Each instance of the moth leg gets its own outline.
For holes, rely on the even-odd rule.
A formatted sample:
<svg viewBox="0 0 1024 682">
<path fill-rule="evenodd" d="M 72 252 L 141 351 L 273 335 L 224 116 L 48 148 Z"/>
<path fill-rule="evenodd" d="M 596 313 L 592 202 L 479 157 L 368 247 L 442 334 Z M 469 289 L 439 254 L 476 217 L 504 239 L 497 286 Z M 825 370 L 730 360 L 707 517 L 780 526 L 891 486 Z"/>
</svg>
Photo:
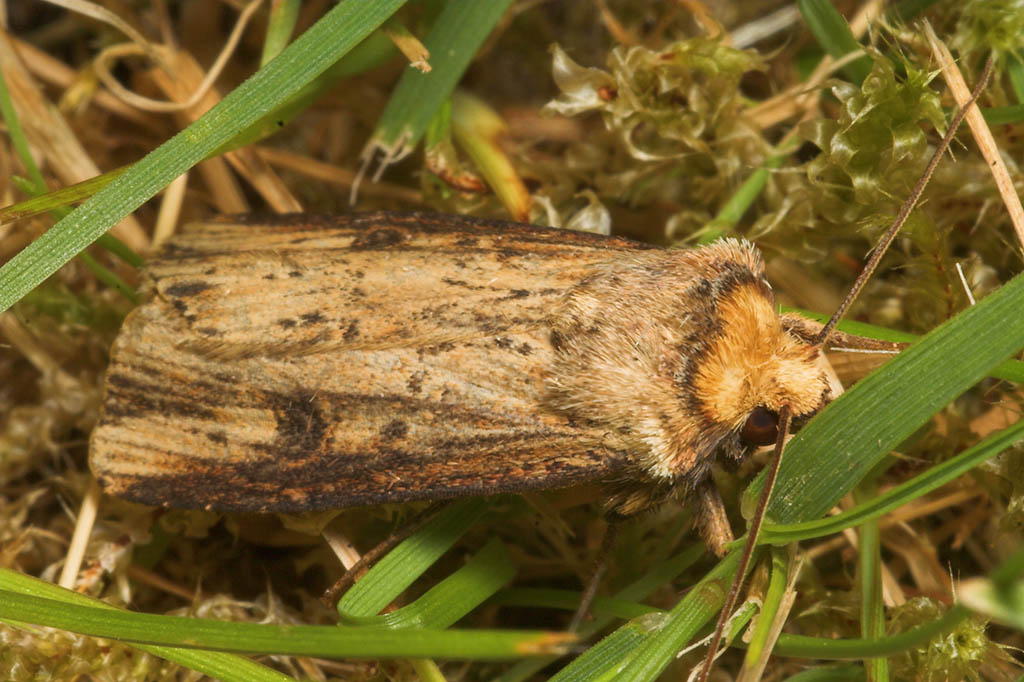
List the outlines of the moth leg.
<svg viewBox="0 0 1024 682">
<path fill-rule="evenodd" d="M 608 558 L 614 547 L 621 521 L 617 520 L 609 520 L 602 539 L 600 548 L 581 596 L 581 600 L 568 628 L 570 632 L 575 632 L 583 621 L 589 616 L 589 611 L 608 566 Z"/>
<path fill-rule="evenodd" d="M 710 477 L 696 487 L 695 494 L 696 502 L 698 507 L 697 524 L 701 535 L 709 548 L 713 551 L 716 556 L 721 557 L 725 555 L 727 546 L 732 542 L 734 538 L 726 513 L 722 499 L 717 488 Z"/>
</svg>

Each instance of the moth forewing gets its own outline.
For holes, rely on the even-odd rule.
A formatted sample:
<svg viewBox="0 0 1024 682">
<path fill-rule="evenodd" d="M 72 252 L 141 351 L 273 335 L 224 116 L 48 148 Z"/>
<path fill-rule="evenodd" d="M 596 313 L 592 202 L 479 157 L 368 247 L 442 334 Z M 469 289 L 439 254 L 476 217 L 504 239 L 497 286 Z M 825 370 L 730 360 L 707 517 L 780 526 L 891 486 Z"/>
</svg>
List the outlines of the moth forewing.
<svg viewBox="0 0 1024 682">
<path fill-rule="evenodd" d="M 103 414 L 92 440 L 91 465 L 108 492 L 149 504 L 223 510 L 292 511 L 553 487 L 599 478 L 623 466 L 628 458 L 617 437 L 544 408 L 544 374 L 553 352 L 544 324 L 556 302 L 596 263 L 645 248 L 630 241 L 445 216 L 377 214 L 357 217 L 275 219 L 272 223 L 234 219 L 193 225 L 171 243 L 149 268 L 155 298 L 129 316 L 112 351 Z"/>
<path fill-rule="evenodd" d="M 622 239 L 453 216 L 422 214 L 374 214 L 336 217 L 230 218 L 190 226 L 148 266 L 154 298 L 129 316 L 112 351 L 103 414 L 92 438 L 91 465 L 107 492 L 149 504 L 230 511 L 294 511 L 549 488 L 594 480 L 610 482 L 607 506 L 626 516 L 705 484 L 715 454 L 740 456 L 745 423 L 789 403 L 797 415 L 814 412 L 828 396 L 813 347 L 777 315 L 760 256 L 752 246 L 731 240 L 693 251 L 657 249 Z M 717 493 L 702 493 L 706 534 L 719 536 L 725 519 Z M 717 550 L 729 538 L 713 537 Z"/>
</svg>

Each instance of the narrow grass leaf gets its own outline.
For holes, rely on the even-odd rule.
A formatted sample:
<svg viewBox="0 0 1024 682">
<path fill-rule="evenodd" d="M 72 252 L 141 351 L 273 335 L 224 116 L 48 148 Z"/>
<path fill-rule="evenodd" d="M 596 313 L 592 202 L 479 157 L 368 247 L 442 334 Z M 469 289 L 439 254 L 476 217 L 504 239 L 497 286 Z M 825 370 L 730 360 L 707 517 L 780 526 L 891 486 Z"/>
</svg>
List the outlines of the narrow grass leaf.
<svg viewBox="0 0 1024 682">
<path fill-rule="evenodd" d="M 299 626 L 227 622 L 219 620 L 135 613 L 113 609 L 92 607 L 0 590 L 0 613 L 17 614 L 14 619 L 24 622 L 58 628 L 82 634 L 136 643 L 208 649 L 250 654 L 374 658 L 408 658 L 412 657 L 469 660 L 501 660 L 560 652 L 574 638 L 571 634 L 538 631 L 389 629 L 380 627 Z"/>
<path fill-rule="evenodd" d="M 944 406 L 987 375 L 993 367 L 1024 346 L 1024 316 L 1018 314 L 1024 304 L 1024 277 L 1018 276 L 997 291 L 940 326 L 854 386 L 815 417 L 788 443 L 767 515 L 774 523 L 793 523 L 821 517 L 879 461 Z"/>
<path fill-rule="evenodd" d="M 488 504 L 486 500 L 477 498 L 459 501 L 448 506 L 417 532 L 402 542 L 373 566 L 369 572 L 344 594 L 337 607 L 340 615 L 344 618 L 358 619 L 376 615 L 396 598 L 442 556 L 486 511 Z"/>
<path fill-rule="evenodd" d="M 11 98 L 2 69 L 0 69 L 0 113 L 7 127 L 10 140 L 16 154 L 22 164 L 27 170 L 29 174 L 29 179 L 33 188 L 32 194 L 37 194 L 45 191 L 46 183 L 32 155 Z"/>
<path fill-rule="evenodd" d="M 587 651 L 586 655 L 577 658 L 551 678 L 549 682 L 590 682 L 607 679 L 614 680 L 619 671 L 626 664 L 637 647 L 664 618 L 662 614 L 648 614 L 626 624 L 613 632 Z"/>
<path fill-rule="evenodd" d="M 8 128 L 12 143 L 23 165 L 27 169 L 30 180 L 14 178 L 14 183 L 23 192 L 34 197 L 46 194 L 47 187 L 42 174 L 28 148 L 28 143 L 24 135 L 0 69 L 0 111 Z M 115 289 L 133 304 L 137 304 L 139 300 L 133 289 L 111 270 L 102 265 L 88 254 L 83 252 L 80 256 L 81 261 L 89 268 L 100 281 Z M 65 217 L 70 211 L 62 206 L 54 206 L 51 210 L 57 219 Z M 108 243 L 113 242 L 127 250 L 126 246 L 111 235 L 108 235 Z"/>
<path fill-rule="evenodd" d="M 781 544 L 838 533 L 847 528 L 866 523 L 917 499 L 966 473 L 980 464 L 1024 439 L 1024 421 L 1019 421 L 960 454 L 897 486 L 880 495 L 865 500 L 854 507 L 839 514 L 808 522 L 781 525 L 765 524 L 760 539 L 767 544 Z"/>
<path fill-rule="evenodd" d="M 842 331 L 852 334 L 870 338 L 903 343 L 912 343 L 922 338 L 914 334 L 854 320 L 845 320 L 839 323 L 838 328 Z M 1024 362 L 1014 359 L 1007 359 L 997 365 L 988 372 L 988 376 L 1005 380 L 1024 383 Z M 803 316 L 823 323 L 827 322 L 829 315 L 787 306 L 780 306 L 781 312 L 796 312 Z"/>
<path fill-rule="evenodd" d="M 791 149 L 785 149 L 783 153 L 778 153 L 768 158 L 762 166 L 754 171 L 721 207 L 715 218 L 702 227 L 695 235 L 697 245 L 708 244 L 724 236 L 734 234 L 736 226 L 753 203 L 762 192 L 773 172 L 781 167 Z"/>
<path fill-rule="evenodd" d="M 5 310 L 107 230 L 180 175 L 320 74 L 397 10 L 406 0 L 376 0 L 370 3 L 346 0 L 333 8 L 277 57 L 230 93 L 202 117 L 142 159 L 20 252 L 0 269 L 0 312 Z"/>
<path fill-rule="evenodd" d="M 651 682 L 659 677 L 661 673 L 699 630 L 723 604 L 729 583 L 738 568 L 739 552 L 733 551 L 720 561 L 671 611 L 669 617 L 661 628 L 638 647 L 630 665 L 619 678 L 623 682 Z M 757 557 L 756 553 L 750 565 L 755 564 Z"/>
<path fill-rule="evenodd" d="M 88 198 L 107 185 L 129 167 L 122 167 L 78 183 L 37 196 L 25 200 L 0 209 L 0 225 L 14 220 L 33 216 L 56 209 L 65 207 Z"/>
<path fill-rule="evenodd" d="M 516 567 L 500 539 L 493 538 L 457 571 L 432 587 L 427 592 L 410 604 L 397 610 L 375 618 L 380 624 L 395 628 L 401 627 L 448 628 L 489 598 L 516 575 Z"/>
<path fill-rule="evenodd" d="M 1019 104 L 1006 106 L 982 108 L 981 112 L 986 123 L 990 126 L 995 126 L 1012 124 L 1024 121 L 1024 105 Z"/>
<path fill-rule="evenodd" d="M 832 58 L 837 60 L 852 52 L 860 50 L 861 46 L 853 35 L 847 22 L 835 8 L 830 0 L 798 0 L 797 5 L 802 16 L 819 44 Z M 860 85 L 871 71 L 870 60 L 865 57 L 856 59 L 842 67 L 842 71 L 851 82 Z"/>
<path fill-rule="evenodd" d="M 224 682 L 291 682 L 292 678 L 247 658 L 235 654 L 141 644 L 135 644 L 135 648 L 191 669 Z M 82 594 L 61 588 L 53 584 L 6 569 L 0 569 L 0 591 L 9 591 L 24 595 L 54 600 L 59 602 L 110 610 L 114 607 Z"/>
<path fill-rule="evenodd" d="M 879 640 L 818 638 L 796 635 L 781 635 L 775 651 L 778 655 L 808 658 L 856 659 L 889 656 L 916 648 L 926 644 L 938 636 L 952 631 L 957 625 L 972 614 L 964 604 L 956 604 L 935 620 L 901 633 L 893 634 Z M 1024 575 L 1024 549 L 1020 549 L 993 569 L 987 582 L 1005 595 L 1011 595 L 1020 583 L 1013 583 Z M 1024 590 L 1017 596 L 1003 597 L 1005 603 L 1015 604 L 1019 600 L 1024 601 Z"/>
<path fill-rule="evenodd" d="M 697 544 L 650 568 L 648 572 L 615 594 L 613 600 L 633 603 L 646 598 L 656 590 L 669 582 L 692 565 L 704 555 L 705 549 L 702 544 Z M 500 675 L 494 682 L 523 682 L 554 661 L 554 656 L 549 658 L 520 661 Z M 598 613 L 593 621 L 582 625 L 579 633 L 582 638 L 589 637 L 603 630 L 611 620 L 611 617 Z M 592 656 L 604 656 L 604 652 L 592 653 L 593 648 L 577 658 L 579 665 L 589 665 L 586 659 Z M 578 595 L 574 604 L 578 606 Z"/>
<path fill-rule="evenodd" d="M 885 611 L 882 595 L 881 533 L 877 519 L 871 519 L 860 526 L 859 580 L 861 587 L 861 634 L 866 639 L 878 639 L 886 636 Z M 865 665 L 873 682 L 887 682 L 889 678 L 888 661 L 884 658 L 872 658 L 865 661 Z M 869 500 L 877 496 L 877 486 L 874 480 L 860 485 L 854 492 L 855 501 Z"/>
<path fill-rule="evenodd" d="M 267 24 L 267 31 L 261 56 L 261 65 L 265 65 L 284 50 L 290 39 L 298 20 L 299 11 L 301 7 L 301 0 L 280 0 L 271 4 Z"/>
<path fill-rule="evenodd" d="M 262 141 L 283 129 L 296 117 L 315 103 L 327 92 L 334 91 L 339 82 L 346 78 L 363 73 L 382 64 L 398 54 L 397 47 L 379 30 L 373 32 L 308 84 L 273 107 L 253 123 L 210 153 L 207 158 L 219 156 L 228 152 Z"/>
<path fill-rule="evenodd" d="M 767 656 L 773 625 L 778 615 L 786 590 L 790 568 L 787 552 L 777 549 L 773 549 L 771 555 L 771 568 L 768 586 L 765 592 L 760 613 L 751 635 L 744 661 L 744 669 L 748 671 L 756 666 L 760 665 L 762 658 Z"/>
<path fill-rule="evenodd" d="M 966 618 L 970 616 L 970 610 L 958 605 L 951 608 L 939 618 L 907 631 L 890 635 L 882 639 L 875 640 L 859 639 L 835 639 L 786 634 L 781 635 L 774 650 L 775 655 L 815 659 L 860 659 L 892 656 L 924 645 L 939 635 L 950 631 Z"/>
<path fill-rule="evenodd" d="M 467 2 L 448 0 L 423 43 L 430 53 L 431 71 L 427 74 L 411 68 L 405 71 L 379 120 L 370 145 L 387 150 L 388 158 L 400 157 L 410 152 L 422 137 L 441 105 L 450 95 L 479 48 L 510 4 L 512 0 L 490 0 L 486 2 Z"/>
</svg>

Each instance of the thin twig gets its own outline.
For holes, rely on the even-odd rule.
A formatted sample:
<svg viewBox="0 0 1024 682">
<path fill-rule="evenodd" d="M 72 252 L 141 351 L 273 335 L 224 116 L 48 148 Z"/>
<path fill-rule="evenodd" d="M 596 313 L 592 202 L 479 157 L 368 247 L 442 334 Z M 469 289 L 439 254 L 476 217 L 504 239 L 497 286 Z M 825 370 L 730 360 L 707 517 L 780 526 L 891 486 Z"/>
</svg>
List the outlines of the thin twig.
<svg viewBox="0 0 1024 682">
<path fill-rule="evenodd" d="M 970 96 L 970 92 L 963 77 L 946 45 L 937 38 L 929 22 L 925 22 L 924 31 L 933 55 L 938 62 L 944 78 L 958 105 L 967 110 L 966 121 L 983 156 L 987 163 L 1011 219 L 1018 240 L 1024 248 L 1024 209 L 991 131 L 978 107 Z"/>
</svg>

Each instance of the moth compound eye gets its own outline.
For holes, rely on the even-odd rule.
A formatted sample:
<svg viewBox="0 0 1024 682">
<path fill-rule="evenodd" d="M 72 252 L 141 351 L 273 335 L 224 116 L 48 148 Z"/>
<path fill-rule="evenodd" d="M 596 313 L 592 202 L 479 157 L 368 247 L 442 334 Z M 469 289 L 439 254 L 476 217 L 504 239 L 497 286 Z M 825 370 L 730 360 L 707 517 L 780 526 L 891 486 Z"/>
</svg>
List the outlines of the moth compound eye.
<svg viewBox="0 0 1024 682">
<path fill-rule="evenodd" d="M 764 407 L 759 406 L 750 413 L 740 432 L 740 440 L 745 445 L 755 445 L 759 446 L 773 444 L 777 437 L 777 430 L 778 418 L 776 414 Z"/>
</svg>

